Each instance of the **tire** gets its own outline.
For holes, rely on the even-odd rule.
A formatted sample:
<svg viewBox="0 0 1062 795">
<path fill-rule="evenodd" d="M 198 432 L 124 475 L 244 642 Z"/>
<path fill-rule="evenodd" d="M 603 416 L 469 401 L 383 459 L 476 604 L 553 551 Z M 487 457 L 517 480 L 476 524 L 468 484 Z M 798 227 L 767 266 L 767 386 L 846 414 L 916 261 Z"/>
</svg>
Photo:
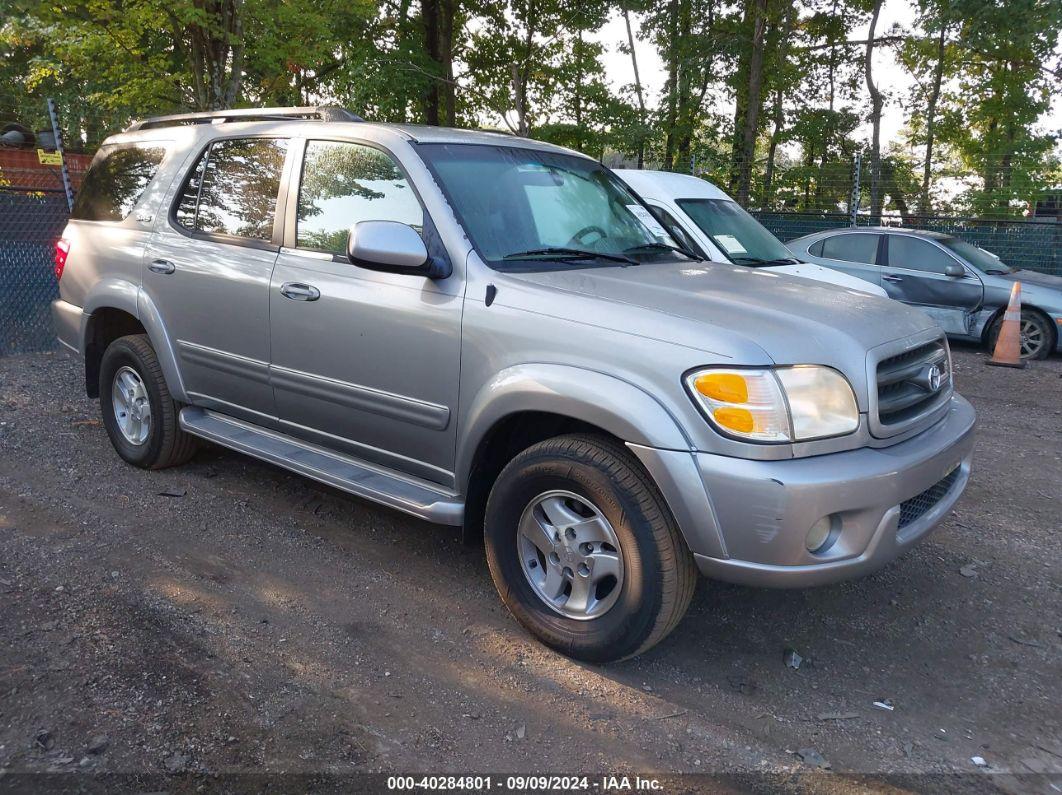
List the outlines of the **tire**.
<svg viewBox="0 0 1062 795">
<path fill-rule="evenodd" d="M 576 659 L 600 664 L 635 656 L 657 644 L 675 628 L 687 610 L 699 577 L 695 563 L 659 491 L 625 446 L 603 437 L 569 434 L 543 441 L 519 453 L 501 472 L 488 497 L 485 520 L 485 541 L 490 574 L 507 608 L 519 622 L 546 645 Z M 569 541 L 557 540 L 566 522 L 551 522 L 546 510 L 580 519 Z M 557 593 L 556 566 L 567 566 L 562 577 L 569 590 L 550 603 L 547 595 Z M 573 589 L 588 568 L 592 594 L 583 598 L 584 580 L 578 595 Z M 528 528 L 540 544 L 557 555 L 560 564 L 546 564 L 546 551 L 520 528 Z M 618 561 L 613 560 L 609 546 L 616 546 Z M 578 550 L 597 550 L 583 558 Z M 600 541 L 611 531 L 614 542 Z M 602 574 L 615 568 L 621 575 Z"/>
<path fill-rule="evenodd" d="M 1054 349 L 1056 345 L 1055 331 L 1052 325 L 1044 315 L 1034 309 L 1023 309 L 1020 316 L 1021 330 L 1021 359 L 1038 360 L 1046 359 Z M 1003 321 L 1003 312 L 993 322 L 988 333 L 987 346 L 990 353 L 994 350 Z M 1034 347 L 1030 345 L 1030 341 L 1039 341 Z"/>
<path fill-rule="evenodd" d="M 196 439 L 182 430 L 178 422 L 180 405 L 172 399 L 156 355 L 146 335 L 132 335 L 118 338 L 108 346 L 102 358 L 100 369 L 99 396 L 104 426 L 115 449 L 126 462 L 145 469 L 160 469 L 181 464 L 190 459 L 197 449 Z M 130 414 L 143 417 L 143 421 L 128 420 Z M 116 388 L 116 382 L 120 377 L 122 384 Z M 132 394 L 131 400 L 123 397 Z"/>
</svg>

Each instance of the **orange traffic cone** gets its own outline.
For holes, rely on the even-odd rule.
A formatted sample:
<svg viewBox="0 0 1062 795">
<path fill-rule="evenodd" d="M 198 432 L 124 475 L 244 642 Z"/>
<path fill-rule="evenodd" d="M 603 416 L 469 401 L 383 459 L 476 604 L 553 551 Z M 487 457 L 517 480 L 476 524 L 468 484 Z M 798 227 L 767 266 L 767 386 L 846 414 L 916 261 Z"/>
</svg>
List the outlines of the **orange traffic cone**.
<svg viewBox="0 0 1062 795">
<path fill-rule="evenodd" d="M 1008 305 L 1005 311 L 1000 330 L 991 359 L 987 362 L 989 365 L 1019 368 L 1024 368 L 1027 364 L 1021 357 L 1020 321 L 1021 313 L 1021 282 L 1015 282 L 1012 289 Z"/>
</svg>

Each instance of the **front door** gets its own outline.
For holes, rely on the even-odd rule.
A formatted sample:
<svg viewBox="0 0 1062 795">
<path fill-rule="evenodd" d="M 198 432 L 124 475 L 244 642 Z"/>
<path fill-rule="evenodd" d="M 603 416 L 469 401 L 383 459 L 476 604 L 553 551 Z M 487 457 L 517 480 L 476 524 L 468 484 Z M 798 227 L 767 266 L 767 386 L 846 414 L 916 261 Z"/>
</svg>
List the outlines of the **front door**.
<svg viewBox="0 0 1062 795">
<path fill-rule="evenodd" d="M 289 226 L 270 286 L 272 379 L 278 416 L 285 431 L 373 462 L 446 485 L 452 484 L 460 360 L 461 282 L 459 275 L 436 281 L 422 276 L 371 271 L 351 265 L 345 254 L 349 227 L 360 220 L 390 220 L 408 224 L 421 232 L 430 221 L 408 179 L 391 155 L 372 146 L 346 141 L 307 140 L 293 208 L 288 211 Z"/>
<path fill-rule="evenodd" d="M 885 236 L 887 243 L 884 263 L 881 268 L 881 284 L 891 298 L 920 307 L 937 320 L 947 333 L 968 334 L 973 315 L 982 305 L 984 288 L 980 279 L 956 259 L 931 241 L 910 235 L 892 233 Z M 964 276 L 949 276 L 944 272 L 949 265 L 960 265 L 964 271 Z"/>
<path fill-rule="evenodd" d="M 193 403 L 264 423 L 272 421 L 275 406 L 268 376 L 269 348 L 269 282 L 280 245 L 274 238 L 275 215 L 288 140 L 258 137 L 216 140 L 205 150 L 179 189 L 171 216 L 160 218 L 146 254 L 143 288 L 159 310 L 177 354 L 188 394 Z"/>
</svg>

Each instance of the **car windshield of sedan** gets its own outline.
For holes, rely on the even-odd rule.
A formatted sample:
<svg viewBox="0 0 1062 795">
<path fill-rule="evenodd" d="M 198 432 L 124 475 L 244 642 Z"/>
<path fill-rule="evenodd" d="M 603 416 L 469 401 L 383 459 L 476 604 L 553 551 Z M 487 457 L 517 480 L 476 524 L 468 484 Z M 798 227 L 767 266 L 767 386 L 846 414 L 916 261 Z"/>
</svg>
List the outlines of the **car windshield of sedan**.
<svg viewBox="0 0 1062 795">
<path fill-rule="evenodd" d="M 1015 271 L 1004 263 L 999 258 L 976 246 L 960 239 L 953 237 L 946 237 L 937 239 L 942 245 L 964 259 L 974 267 L 986 274 L 1006 274 Z"/>
<path fill-rule="evenodd" d="M 560 267 L 639 264 L 644 261 L 684 257 L 671 237 L 622 182 L 596 161 L 570 155 L 518 147 L 471 144 L 419 144 L 416 148 L 438 182 L 479 254 L 493 267 Z"/>
<path fill-rule="evenodd" d="M 772 234 L 734 201 L 722 199 L 677 199 L 677 204 L 729 259 L 736 264 L 754 266 L 788 264 L 797 262 L 792 253 Z"/>
</svg>

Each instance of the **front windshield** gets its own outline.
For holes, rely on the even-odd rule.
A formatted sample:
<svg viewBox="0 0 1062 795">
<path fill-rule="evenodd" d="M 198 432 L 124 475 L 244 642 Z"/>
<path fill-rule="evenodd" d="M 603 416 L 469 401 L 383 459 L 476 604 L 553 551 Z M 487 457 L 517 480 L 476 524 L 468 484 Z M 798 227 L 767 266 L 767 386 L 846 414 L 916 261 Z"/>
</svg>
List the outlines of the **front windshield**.
<svg viewBox="0 0 1062 795">
<path fill-rule="evenodd" d="M 791 252 L 773 235 L 734 201 L 722 199 L 677 199 L 677 204 L 731 261 L 743 265 L 772 265 L 797 262 Z"/>
<path fill-rule="evenodd" d="M 961 257 L 974 267 L 986 274 L 1003 273 L 1010 273 L 1014 271 L 999 259 L 986 251 L 965 241 L 952 237 L 938 238 L 939 243 Z"/>
<path fill-rule="evenodd" d="M 630 191 L 603 166 L 587 158 L 517 147 L 469 144 L 420 144 L 417 150 L 437 179 L 479 254 L 495 268 L 505 263 L 553 260 L 553 265 L 559 266 L 558 257 L 594 264 L 636 264 L 650 257 L 674 257 L 674 241 Z"/>
</svg>

